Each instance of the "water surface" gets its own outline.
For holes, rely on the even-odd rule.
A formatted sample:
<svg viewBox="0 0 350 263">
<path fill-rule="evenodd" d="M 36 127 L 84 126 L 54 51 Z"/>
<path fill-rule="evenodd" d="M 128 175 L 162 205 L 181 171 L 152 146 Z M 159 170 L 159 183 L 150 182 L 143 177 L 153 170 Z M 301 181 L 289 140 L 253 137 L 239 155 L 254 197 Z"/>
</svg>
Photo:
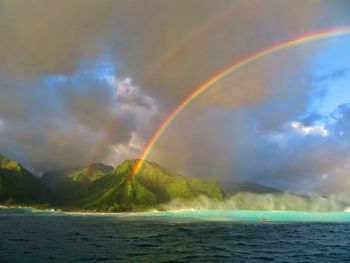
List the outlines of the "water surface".
<svg viewBox="0 0 350 263">
<path fill-rule="evenodd" d="M 220 211 L 187 211 L 147 213 L 111 214 L 68 214 L 50 211 L 40 211 L 27 208 L 25 209 L 0 209 L 0 262 L 189 262 L 267 262 L 272 260 L 276 262 L 350 262 L 350 228 L 349 213 L 312 213 L 278 212 Z"/>
</svg>

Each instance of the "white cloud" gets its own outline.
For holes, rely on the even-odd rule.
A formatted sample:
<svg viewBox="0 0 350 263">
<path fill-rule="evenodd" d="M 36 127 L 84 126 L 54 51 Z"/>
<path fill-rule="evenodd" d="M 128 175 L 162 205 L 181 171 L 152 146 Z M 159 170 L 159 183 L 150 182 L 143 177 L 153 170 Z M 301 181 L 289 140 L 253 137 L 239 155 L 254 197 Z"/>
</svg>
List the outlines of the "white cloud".
<svg viewBox="0 0 350 263">
<path fill-rule="evenodd" d="M 137 87 L 132 85 L 132 81 L 131 78 L 126 78 L 122 80 L 117 79 L 114 75 L 111 75 L 106 78 L 106 79 L 110 85 L 114 88 L 114 98 L 117 99 L 120 97 L 133 98 L 137 97 L 138 93 L 138 89 Z"/>
<path fill-rule="evenodd" d="M 323 137 L 325 137 L 329 136 L 329 132 L 325 127 L 321 126 L 306 126 L 301 123 L 297 121 L 293 121 L 290 123 L 290 127 L 305 135 L 319 135 Z"/>
<path fill-rule="evenodd" d="M 141 92 L 140 88 L 134 85 L 131 78 L 127 78 L 120 80 L 113 76 L 108 76 L 107 80 L 113 88 L 113 94 L 116 106 L 117 109 L 132 112 L 134 113 L 136 118 L 136 122 L 139 126 L 143 126 L 149 123 L 149 119 L 160 114 L 158 105 L 154 99 L 146 95 Z"/>
<path fill-rule="evenodd" d="M 131 139 L 127 142 L 111 146 L 111 153 L 105 160 L 105 162 L 115 165 L 126 159 L 133 159 L 137 157 L 145 144 L 147 139 L 150 127 L 153 127 L 152 123 L 161 116 L 158 103 L 151 97 L 143 93 L 140 88 L 134 85 L 131 78 L 120 79 L 113 75 L 104 77 L 111 86 L 113 90 L 114 110 L 118 112 L 121 111 L 132 113 L 135 119 L 136 126 L 134 131 L 132 133 Z"/>
<path fill-rule="evenodd" d="M 118 144 L 111 147 L 111 153 L 104 161 L 109 164 L 115 165 L 127 159 L 133 159 L 138 155 L 142 148 L 144 144 L 144 142 L 136 132 L 133 132 L 132 135 L 131 139 L 126 143 Z"/>
</svg>

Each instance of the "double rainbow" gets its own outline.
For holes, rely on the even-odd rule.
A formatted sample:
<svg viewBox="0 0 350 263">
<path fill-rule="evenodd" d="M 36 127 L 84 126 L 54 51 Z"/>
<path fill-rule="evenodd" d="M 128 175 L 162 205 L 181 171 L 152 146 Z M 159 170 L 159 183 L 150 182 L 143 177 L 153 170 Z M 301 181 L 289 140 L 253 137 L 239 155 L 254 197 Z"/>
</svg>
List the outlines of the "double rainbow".
<svg viewBox="0 0 350 263">
<path fill-rule="evenodd" d="M 155 131 L 150 138 L 143 149 L 134 165 L 131 176 L 135 176 L 140 170 L 144 161 L 148 156 L 154 145 L 169 126 L 182 111 L 198 97 L 209 89 L 215 84 L 224 79 L 230 74 L 238 70 L 255 61 L 281 50 L 316 41 L 337 37 L 350 34 L 350 26 L 343 27 L 338 27 L 325 30 L 304 35 L 278 43 L 266 48 L 257 51 L 241 59 L 225 68 L 208 79 L 203 84 L 196 88 L 183 99 L 167 116 Z"/>
</svg>

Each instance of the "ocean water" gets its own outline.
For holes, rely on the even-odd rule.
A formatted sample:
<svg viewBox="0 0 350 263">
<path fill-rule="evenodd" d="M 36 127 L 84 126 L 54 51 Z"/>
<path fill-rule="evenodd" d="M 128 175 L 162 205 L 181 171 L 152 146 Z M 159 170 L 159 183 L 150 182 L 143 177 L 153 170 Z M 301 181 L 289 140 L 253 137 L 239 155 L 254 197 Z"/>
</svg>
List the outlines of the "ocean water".
<svg viewBox="0 0 350 263">
<path fill-rule="evenodd" d="M 0 262 L 148 262 L 306 262 L 350 262 L 350 212 L 330 213 L 264 212 L 208 210 L 197 210 L 140 213 L 108 214 L 88 214 L 74 213 L 70 214 L 52 211 L 43 211 L 27 208 L 14 208 L 8 209 L 0 208 Z"/>
</svg>

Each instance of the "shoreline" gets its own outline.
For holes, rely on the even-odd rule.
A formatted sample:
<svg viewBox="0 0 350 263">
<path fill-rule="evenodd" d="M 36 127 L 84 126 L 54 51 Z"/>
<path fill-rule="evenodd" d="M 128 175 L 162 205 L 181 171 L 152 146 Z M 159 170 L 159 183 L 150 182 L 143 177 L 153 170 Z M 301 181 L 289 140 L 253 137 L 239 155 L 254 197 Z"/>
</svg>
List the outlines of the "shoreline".
<svg viewBox="0 0 350 263">
<path fill-rule="evenodd" d="M 43 211 L 43 212 L 47 211 L 68 214 L 82 214 L 80 215 L 89 214 L 113 215 L 116 214 L 122 215 L 129 214 L 135 214 L 158 213 L 168 213 L 191 212 L 199 212 L 197 213 L 208 211 L 214 211 L 232 213 L 236 212 L 239 213 L 241 212 L 254 213 L 298 213 L 303 214 L 301 213 L 320 214 L 327 214 L 350 213 L 350 209 L 348 208 L 342 211 L 305 211 L 283 210 L 243 210 L 237 209 L 233 210 L 223 209 L 200 209 L 188 208 L 165 210 L 156 210 L 156 209 L 140 211 L 134 211 L 112 212 L 105 212 L 93 210 L 68 210 L 57 208 L 38 208 L 34 206 L 29 206 L 15 205 L 9 206 L 0 204 L 0 209 L 30 209 L 38 211 Z"/>
<path fill-rule="evenodd" d="M 0 206 L 0 209 L 24 209 L 21 211 L 9 211 L 8 215 L 4 210 L 4 216 L 21 216 L 25 215 L 42 217 L 40 216 L 75 217 L 105 217 L 114 218 L 114 220 L 131 221 L 139 220 L 167 222 L 220 222 L 243 223 L 350 223 L 350 212 L 341 211 L 333 212 L 292 211 L 268 211 L 246 210 L 223 210 L 207 209 L 197 210 L 191 209 L 173 210 L 161 211 L 155 210 L 139 212 L 109 212 L 79 211 L 66 211 L 51 209 L 39 209 L 31 207 L 17 206 Z"/>
<path fill-rule="evenodd" d="M 77 213 L 84 214 L 117 214 L 126 213 L 124 212 L 102 212 L 91 210 L 67 210 L 59 208 L 39 208 L 34 206 L 30 206 L 14 205 L 8 206 L 4 205 L 0 205 L 0 209 L 29 209 L 43 211 L 49 211 L 68 214 L 74 214 L 72 213 L 79 214 Z"/>
</svg>

